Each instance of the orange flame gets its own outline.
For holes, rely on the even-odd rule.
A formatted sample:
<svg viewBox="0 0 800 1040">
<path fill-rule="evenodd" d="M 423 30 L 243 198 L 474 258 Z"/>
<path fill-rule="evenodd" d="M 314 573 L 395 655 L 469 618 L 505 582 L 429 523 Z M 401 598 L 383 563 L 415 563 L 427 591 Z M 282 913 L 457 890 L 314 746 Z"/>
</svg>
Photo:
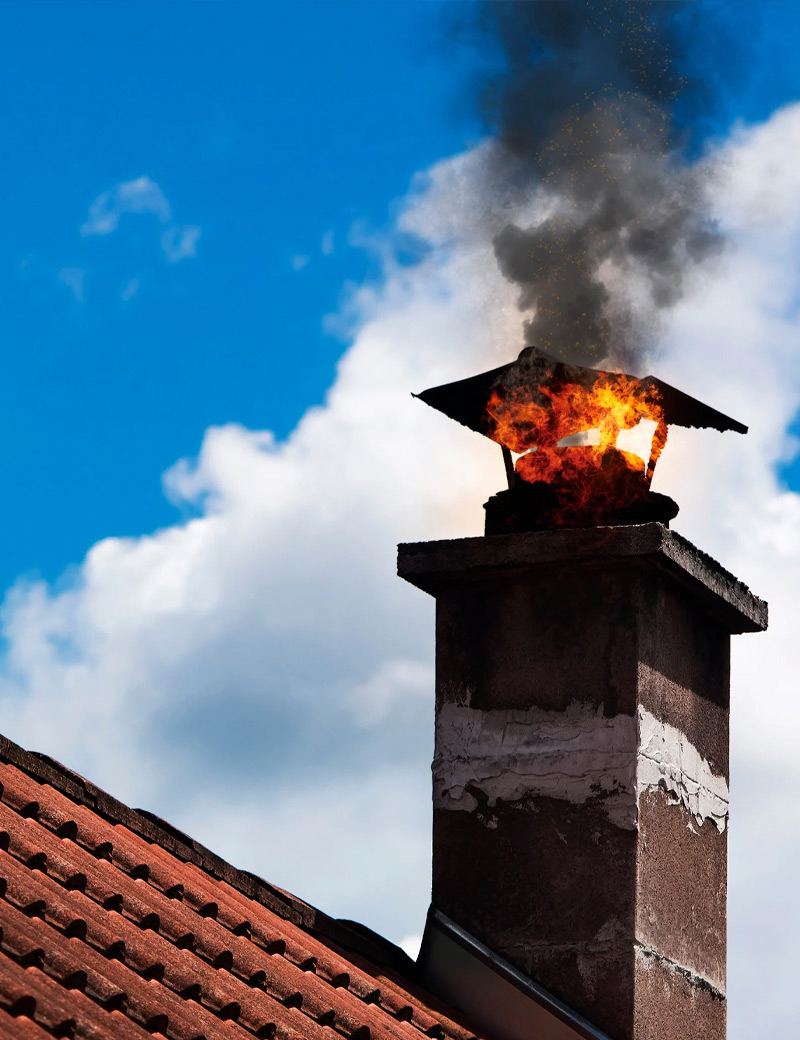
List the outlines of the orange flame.
<svg viewBox="0 0 800 1040">
<path fill-rule="evenodd" d="M 515 468 L 517 477 L 530 484 L 542 482 L 551 486 L 559 501 L 550 518 L 556 526 L 601 522 L 603 517 L 646 498 L 656 462 L 666 441 L 667 429 L 658 392 L 650 385 L 646 389 L 639 380 L 621 374 L 601 372 L 592 384 L 552 383 L 532 388 L 526 385 L 493 391 L 488 403 L 488 436 L 519 455 Z M 616 448 L 619 431 L 633 428 L 643 419 L 656 422 L 648 465 L 638 455 Z M 591 430 L 599 431 L 599 445 L 558 445 L 562 439 Z"/>
</svg>

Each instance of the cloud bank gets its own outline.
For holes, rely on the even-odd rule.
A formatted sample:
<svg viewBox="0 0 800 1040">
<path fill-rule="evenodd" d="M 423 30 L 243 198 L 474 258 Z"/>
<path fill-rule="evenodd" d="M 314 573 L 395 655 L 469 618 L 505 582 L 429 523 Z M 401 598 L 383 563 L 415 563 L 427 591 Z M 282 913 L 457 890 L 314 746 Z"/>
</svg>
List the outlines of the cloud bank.
<svg viewBox="0 0 800 1040">
<path fill-rule="evenodd" d="M 234 425 L 207 430 L 197 458 L 178 462 L 164 477 L 165 493 L 194 518 L 143 538 L 102 540 L 64 583 L 21 582 L 8 593 L 1 616 L 6 648 L 0 680 L 0 729 L 12 739 L 60 758 L 127 801 L 159 812 L 227 857 L 336 914 L 360 919 L 397 941 L 420 930 L 428 899 L 433 640 L 433 602 L 394 576 L 395 542 L 481 533 L 483 501 L 504 482 L 498 448 L 412 400 L 410 392 L 511 360 L 523 343 L 515 287 L 498 272 L 490 241 L 496 221 L 533 226 L 542 215 L 513 201 L 484 206 L 492 171 L 491 145 L 483 145 L 418 177 L 396 229 L 425 240 L 424 259 L 411 268 L 392 261 L 391 237 L 377 245 L 384 259 L 384 283 L 355 292 L 342 319 L 356 330 L 323 406 L 309 410 L 287 441 Z M 788 1040 L 795 1030 L 793 953 L 800 920 L 792 878 L 800 843 L 793 793 L 800 779 L 794 595 L 800 576 L 800 496 L 780 486 L 776 467 L 798 450 L 789 430 L 800 405 L 798 257 L 800 250 L 800 106 L 792 106 L 757 128 L 739 128 L 712 158 L 718 174 L 717 217 L 733 245 L 716 270 L 698 274 L 671 318 L 652 367 L 658 375 L 752 426 L 747 439 L 705 431 L 672 431 L 656 475 L 656 488 L 674 495 L 683 509 L 673 525 L 771 600 L 771 629 L 765 636 L 736 638 L 734 651 L 731 861 L 730 1037 L 737 1040 L 759 1033 Z M 101 226 L 121 211 L 116 195 L 89 217 Z"/>
</svg>

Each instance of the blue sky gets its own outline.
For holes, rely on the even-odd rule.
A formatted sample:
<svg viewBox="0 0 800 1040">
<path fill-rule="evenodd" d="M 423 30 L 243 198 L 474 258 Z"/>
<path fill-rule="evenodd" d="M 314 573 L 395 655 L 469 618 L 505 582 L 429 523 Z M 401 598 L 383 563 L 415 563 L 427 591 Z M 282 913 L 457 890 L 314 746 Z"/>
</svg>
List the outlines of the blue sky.
<svg viewBox="0 0 800 1040">
<path fill-rule="evenodd" d="M 159 474 L 178 457 L 196 452 L 206 426 L 233 420 L 286 435 L 309 404 L 322 399 L 345 344 L 324 326 L 325 315 L 336 311 L 345 285 L 377 273 L 369 252 L 349 243 L 355 232 L 384 225 L 415 171 L 467 144 L 479 127 L 456 94 L 459 49 L 441 47 L 437 3 L 82 4 L 56 3 L 0 5 L 0 58 L 4 147 L 0 186 L 6 207 L 2 240 L 3 379 L 0 402 L 7 509 L 3 510 L 0 579 L 7 586 L 19 572 L 35 569 L 51 579 L 104 534 L 137 534 L 173 520 L 175 513 L 160 493 Z M 144 175 L 159 185 L 177 223 L 201 228 L 195 256 L 171 264 L 159 245 L 164 229 L 157 214 L 124 215 L 112 235 L 80 236 L 90 205 L 102 193 Z"/>
<path fill-rule="evenodd" d="M 385 226 L 415 172 L 475 141 L 482 130 L 466 89 L 477 51 L 447 41 L 442 25 L 457 6 L 432 2 L 75 3 L 0 5 L 0 78 L 4 147 L 0 181 L 5 213 L 2 237 L 0 434 L 7 507 L 2 513 L 0 583 L 7 587 L 19 573 L 35 571 L 52 580 L 105 534 L 138 534 L 173 521 L 176 512 L 161 493 L 159 475 L 177 458 L 194 453 L 207 426 L 233 420 L 285 436 L 310 404 L 321 401 L 346 343 L 324 321 L 337 310 L 347 285 L 379 275 L 362 233 Z M 760 12 L 764 36 L 740 91 L 730 97 L 724 116 L 758 119 L 800 91 L 800 66 L 791 55 L 800 20 L 797 3 L 746 4 Z M 157 214 L 128 214 L 109 235 L 81 236 L 90 206 L 101 194 L 144 175 L 160 187 L 178 226 L 199 227 L 194 256 L 170 263 L 159 243 L 165 230 Z"/>
<path fill-rule="evenodd" d="M 256 871 L 332 913 L 363 920 L 396 941 L 420 931 L 428 899 L 433 612 L 427 598 L 393 576 L 396 541 L 479 533 L 483 502 L 503 480 L 495 450 L 411 399 L 408 393 L 510 359 L 521 342 L 514 290 L 500 277 L 476 198 L 491 165 L 469 89 L 479 57 L 469 42 L 453 43 L 443 25 L 473 11 L 472 4 L 368 3 L 0 3 L 1 195 L 0 461 L 5 499 L 0 515 L 3 655 L 0 659 L 0 731 L 25 746 L 53 754 L 124 800 L 157 811 L 240 866 Z M 717 202 L 734 246 L 723 270 L 678 309 L 657 374 L 751 425 L 749 437 L 672 433 L 656 478 L 682 505 L 675 527 L 740 575 L 771 602 L 771 631 L 734 643 L 734 790 L 739 815 L 731 833 L 731 1040 L 765 1032 L 776 1040 L 794 1040 L 797 913 L 795 877 L 800 838 L 794 794 L 800 782 L 796 589 L 800 576 L 800 476 L 786 432 L 800 409 L 800 173 L 800 62 L 800 1 L 726 3 L 747 60 L 737 67 L 709 136 L 730 181 Z"/>
</svg>

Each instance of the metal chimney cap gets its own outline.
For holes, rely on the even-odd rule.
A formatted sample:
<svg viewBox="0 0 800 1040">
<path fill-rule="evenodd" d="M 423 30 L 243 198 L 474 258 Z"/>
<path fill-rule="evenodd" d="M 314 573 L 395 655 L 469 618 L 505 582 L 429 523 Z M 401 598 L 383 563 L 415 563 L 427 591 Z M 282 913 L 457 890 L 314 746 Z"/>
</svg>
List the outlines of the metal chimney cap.
<svg viewBox="0 0 800 1040">
<path fill-rule="evenodd" d="M 428 389 L 414 396 L 475 432 L 491 437 L 487 415 L 487 405 L 493 392 L 527 384 L 533 390 L 547 383 L 576 384 L 591 388 L 600 377 L 613 382 L 615 377 L 640 384 L 643 395 L 653 390 L 663 409 L 666 424 L 747 433 L 746 426 L 652 375 L 641 378 L 565 363 L 532 345 L 522 350 L 516 361 L 477 375 Z"/>
</svg>

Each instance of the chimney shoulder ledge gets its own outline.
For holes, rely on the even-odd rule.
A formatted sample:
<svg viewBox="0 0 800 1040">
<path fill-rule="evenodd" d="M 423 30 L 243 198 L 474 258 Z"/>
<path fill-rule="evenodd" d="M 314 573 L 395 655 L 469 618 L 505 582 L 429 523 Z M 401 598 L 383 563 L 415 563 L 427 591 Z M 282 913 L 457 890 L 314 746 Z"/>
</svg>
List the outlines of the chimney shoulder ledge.
<svg viewBox="0 0 800 1040">
<path fill-rule="evenodd" d="M 569 529 L 399 544 L 398 549 L 398 575 L 422 590 L 435 595 L 440 584 L 455 580 L 468 581 L 538 565 L 566 562 L 640 558 L 647 559 L 687 586 L 728 621 L 731 634 L 766 630 L 768 623 L 768 605 L 732 574 L 686 539 L 658 522 L 639 525 Z"/>
</svg>

